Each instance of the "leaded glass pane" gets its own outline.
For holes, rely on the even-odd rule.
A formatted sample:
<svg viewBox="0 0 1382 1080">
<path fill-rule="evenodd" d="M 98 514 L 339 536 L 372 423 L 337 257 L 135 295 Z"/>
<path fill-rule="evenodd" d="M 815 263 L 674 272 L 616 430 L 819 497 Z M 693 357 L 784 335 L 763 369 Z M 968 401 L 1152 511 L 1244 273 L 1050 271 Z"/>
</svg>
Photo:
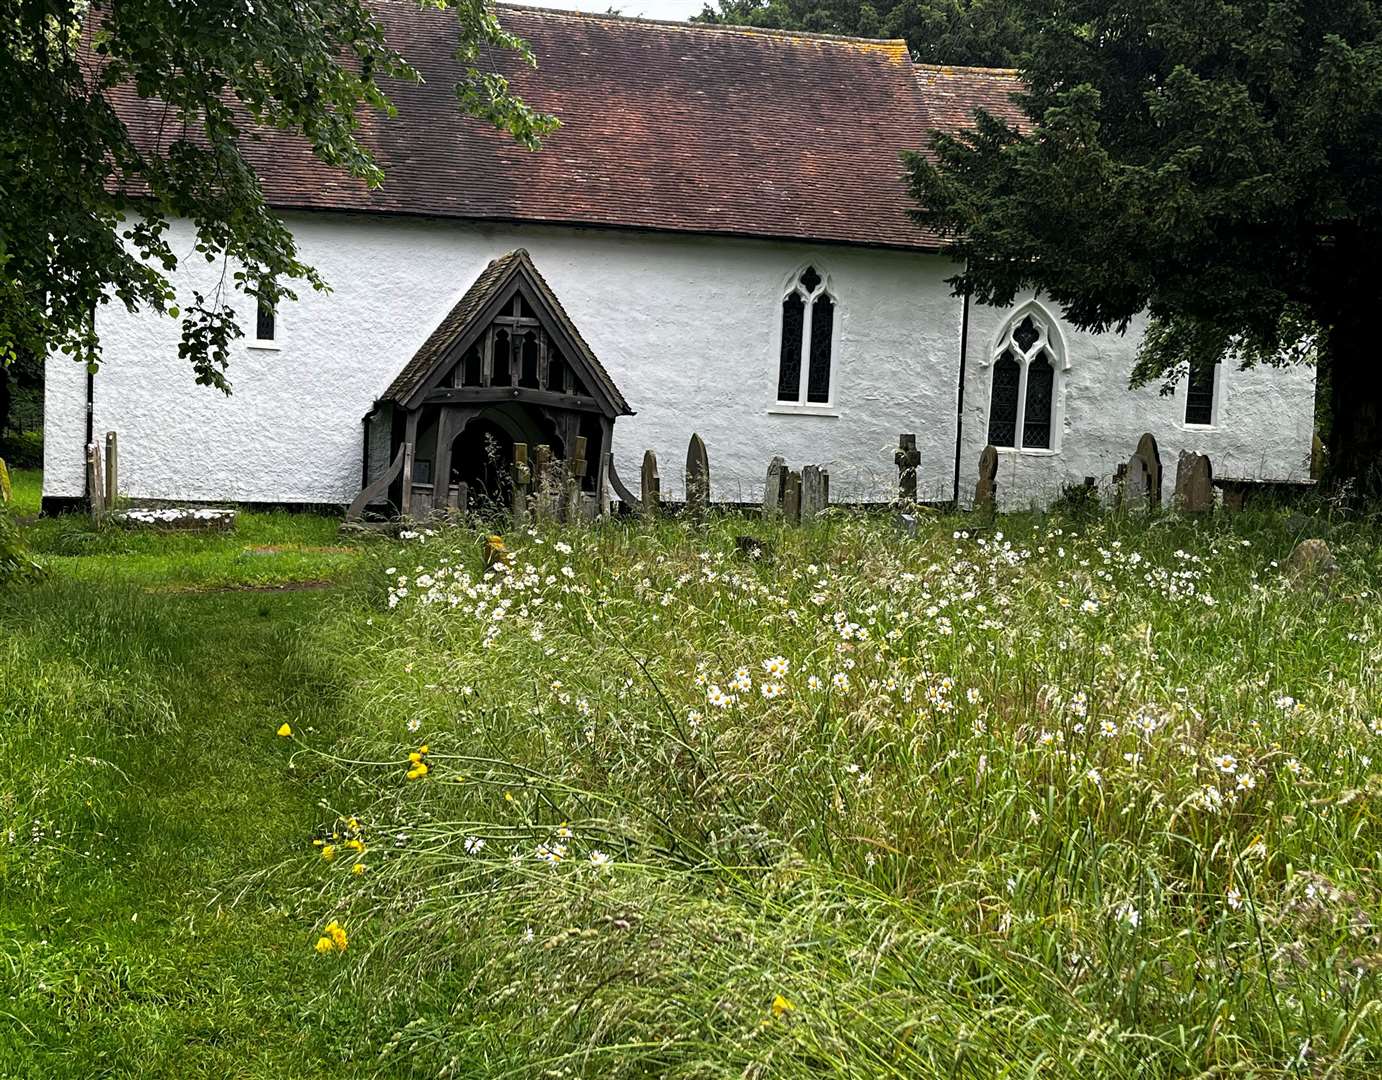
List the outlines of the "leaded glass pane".
<svg viewBox="0 0 1382 1080">
<path fill-rule="evenodd" d="M 1031 361 L 1028 367 L 1025 412 L 1023 430 L 1023 447 L 1051 449 L 1051 423 L 1054 381 L 1054 369 L 1048 353 L 1043 349 Z"/>
<path fill-rule="evenodd" d="M 1208 364 L 1206 365 L 1192 365 L 1187 385 L 1185 423 L 1208 426 L 1213 423 L 1213 409 L 1215 382 L 1218 364 Z"/>
<path fill-rule="evenodd" d="M 821 277 L 814 269 L 814 267 L 808 267 L 803 273 L 800 279 L 800 283 L 809 295 L 815 291 L 822 281 Z"/>
<path fill-rule="evenodd" d="M 1019 347 L 1024 355 L 1028 353 L 1037 341 L 1040 335 L 1032 317 L 1028 315 L 1013 332 L 1013 340 Z"/>
<path fill-rule="evenodd" d="M 988 443 L 996 447 L 1015 447 L 1020 375 L 1020 367 L 1010 350 L 1005 350 L 994 363 L 991 397 Z"/>
<path fill-rule="evenodd" d="M 822 295 L 817 298 L 812 306 L 812 319 L 809 358 L 807 399 L 809 403 L 828 403 L 830 394 L 831 356 L 834 305 L 828 296 Z"/>
<path fill-rule="evenodd" d="M 804 304 L 800 296 L 794 292 L 783 300 L 783 323 L 778 392 L 778 400 L 798 401 L 800 394 L 801 360 L 804 314 Z"/>
</svg>

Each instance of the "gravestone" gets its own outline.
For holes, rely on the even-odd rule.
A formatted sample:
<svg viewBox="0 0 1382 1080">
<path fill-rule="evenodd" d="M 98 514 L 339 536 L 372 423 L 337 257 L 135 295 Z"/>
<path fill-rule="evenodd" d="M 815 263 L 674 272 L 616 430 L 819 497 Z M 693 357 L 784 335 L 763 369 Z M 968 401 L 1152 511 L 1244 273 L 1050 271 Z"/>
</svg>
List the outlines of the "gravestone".
<svg viewBox="0 0 1382 1080">
<path fill-rule="evenodd" d="M 785 460 L 780 456 L 774 456 L 767 469 L 763 502 L 763 516 L 767 518 L 774 517 L 782 513 L 786 476 Z"/>
<path fill-rule="evenodd" d="M 698 517 L 703 515 L 708 507 L 710 495 L 710 477 L 707 451 L 704 442 L 698 434 L 693 434 L 688 445 L 685 476 L 686 484 L 686 506 L 689 513 Z"/>
<path fill-rule="evenodd" d="M 578 436 L 574 439 L 572 455 L 566 463 L 565 474 L 565 489 L 562 495 L 562 518 L 568 523 L 574 523 L 584 518 L 583 505 L 582 486 L 587 467 L 586 455 L 587 451 L 587 437 Z"/>
<path fill-rule="evenodd" d="M 517 441 L 514 445 L 514 455 L 511 469 L 512 491 L 511 509 L 515 529 L 523 528 L 527 520 L 528 494 L 532 478 L 528 460 L 528 445 Z"/>
<path fill-rule="evenodd" d="M 993 513 L 996 507 L 998 455 L 996 448 L 990 445 L 982 451 L 979 462 L 978 480 L 976 486 L 974 505 L 975 510 L 986 513 Z"/>
<path fill-rule="evenodd" d="M 815 465 L 807 465 L 801 472 L 801 495 L 800 512 L 802 522 L 808 523 L 816 520 L 828 505 L 828 494 L 829 474 L 825 468 Z"/>
<path fill-rule="evenodd" d="M 784 520 L 789 524 L 799 524 L 801 520 L 802 496 L 802 474 L 794 470 L 787 472 L 784 489 L 783 508 Z"/>
<path fill-rule="evenodd" d="M 1146 511 L 1149 506 L 1149 490 L 1150 474 L 1147 462 L 1139 453 L 1133 453 L 1123 470 L 1120 501 L 1123 508 L 1130 511 Z"/>
<path fill-rule="evenodd" d="M 1151 509 L 1160 509 L 1162 502 L 1163 468 L 1161 462 L 1158 445 L 1154 436 L 1150 433 L 1144 433 L 1138 441 L 1135 453 L 1142 458 L 1147 468 L 1148 504 Z"/>
<path fill-rule="evenodd" d="M 899 446 L 894 455 L 899 474 L 899 501 L 903 503 L 915 503 L 917 496 L 917 471 L 920 461 L 920 454 L 916 446 L 916 435 L 912 433 L 899 435 Z"/>
<path fill-rule="evenodd" d="M 1182 513 L 1203 513 L 1214 509 L 1214 491 L 1211 462 L 1207 456 L 1183 450 L 1178 460 L 1175 494 L 1175 505 Z"/>
<path fill-rule="evenodd" d="M 1295 583 L 1305 584 L 1320 580 L 1328 581 L 1338 570 L 1338 566 L 1327 543 L 1321 539 L 1316 538 L 1303 540 L 1296 545 L 1285 564 L 1286 575 Z"/>
<path fill-rule="evenodd" d="M 655 452 L 649 448 L 645 453 L 641 470 L 640 509 L 643 516 L 649 519 L 656 517 L 660 508 L 660 479 Z"/>
</svg>

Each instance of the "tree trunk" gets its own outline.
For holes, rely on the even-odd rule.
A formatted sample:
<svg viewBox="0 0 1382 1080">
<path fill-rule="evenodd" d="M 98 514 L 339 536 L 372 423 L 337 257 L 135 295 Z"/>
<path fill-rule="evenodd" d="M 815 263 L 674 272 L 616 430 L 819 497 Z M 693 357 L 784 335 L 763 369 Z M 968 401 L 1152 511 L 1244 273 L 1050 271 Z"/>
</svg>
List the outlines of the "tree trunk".
<svg viewBox="0 0 1382 1080">
<path fill-rule="evenodd" d="M 1328 346 L 1319 375 L 1328 381 L 1329 418 L 1325 441 L 1328 451 L 1325 478 L 1326 485 L 1332 488 L 1351 483 L 1356 493 L 1371 498 L 1382 497 L 1382 365 L 1378 361 L 1370 326 L 1361 320 L 1338 321 L 1330 331 Z"/>
</svg>

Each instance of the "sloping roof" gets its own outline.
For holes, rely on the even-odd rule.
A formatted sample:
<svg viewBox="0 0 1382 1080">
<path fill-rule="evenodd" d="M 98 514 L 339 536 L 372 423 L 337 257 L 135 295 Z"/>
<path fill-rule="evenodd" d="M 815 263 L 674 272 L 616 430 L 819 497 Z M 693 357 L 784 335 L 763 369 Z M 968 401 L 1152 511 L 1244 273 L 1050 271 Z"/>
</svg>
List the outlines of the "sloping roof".
<svg viewBox="0 0 1382 1080">
<path fill-rule="evenodd" d="M 408 362 L 381 397 L 381 401 L 406 402 L 414 396 L 432 372 L 447 360 L 447 354 L 487 308 L 489 304 L 517 278 L 522 278 L 531 291 L 532 299 L 556 324 L 575 352 L 567 358 L 596 385 L 597 392 L 607 399 L 616 415 L 630 415 L 632 411 L 610 376 L 578 331 L 563 307 L 524 249 L 516 249 L 490 262 L 485 269 Z"/>
<path fill-rule="evenodd" d="M 915 69 L 905 43 L 732 27 L 663 22 L 501 5 L 502 25 L 529 41 L 539 61 L 535 71 L 502 51 L 487 59 L 528 104 L 559 116 L 564 125 L 533 153 L 479 120 L 461 115 L 452 89 L 457 77 L 455 14 L 396 0 L 370 0 L 386 28 L 387 39 L 425 76 L 423 85 L 390 83 L 385 87 L 400 111 L 394 120 L 363 113 L 361 137 L 386 173 L 385 183 L 373 191 L 317 161 L 296 135 L 268 130 L 246 150 L 271 205 L 281 209 L 309 208 L 728 234 L 931 249 L 940 241 L 911 220 L 899 152 L 926 148 L 933 125 L 949 129 L 968 123 L 971 104 L 1006 112 L 1015 75 L 975 69 Z M 123 87 L 112 95 L 119 113 L 140 141 L 152 143 L 162 132 L 160 108 Z"/>
<path fill-rule="evenodd" d="M 1013 97 L 1023 89 L 1019 73 L 1014 69 L 999 69 L 921 64 L 914 65 L 915 76 L 925 103 L 931 127 L 952 133 L 972 124 L 975 112 L 980 109 L 1019 128 L 1026 128 L 1030 123 Z"/>
</svg>

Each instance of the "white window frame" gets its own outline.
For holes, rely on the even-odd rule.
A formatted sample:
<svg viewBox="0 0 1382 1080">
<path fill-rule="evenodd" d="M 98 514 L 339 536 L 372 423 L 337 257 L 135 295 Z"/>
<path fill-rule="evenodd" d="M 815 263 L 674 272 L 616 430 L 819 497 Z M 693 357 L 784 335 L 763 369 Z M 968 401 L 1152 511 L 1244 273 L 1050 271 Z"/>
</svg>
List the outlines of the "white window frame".
<svg viewBox="0 0 1382 1080">
<path fill-rule="evenodd" d="M 255 336 L 247 340 L 246 347 L 252 349 L 266 351 L 281 351 L 281 319 L 282 309 L 281 305 L 274 305 L 274 331 L 275 337 L 271 339 L 258 339 L 258 311 L 259 301 L 257 297 L 252 294 L 246 294 L 247 298 L 254 302 Z"/>
<path fill-rule="evenodd" d="M 1019 366 L 1017 409 L 1013 446 L 995 446 L 998 453 L 1014 453 L 1035 456 L 1051 456 L 1060 453 L 1064 426 L 1064 394 L 1066 375 L 1071 366 L 1057 320 L 1039 301 L 1032 299 L 1016 307 L 1003 323 L 982 364 L 990 369 L 986 385 L 984 429 L 986 445 L 991 417 L 994 369 L 997 361 L 1004 351 L 1011 351 Z M 1022 445 L 1026 408 L 1029 362 L 1044 349 L 1050 356 L 1053 368 L 1052 396 L 1050 424 L 1050 447 L 1027 448 Z M 1030 316 L 1040 336 L 1025 352 L 1013 338 L 1014 332 Z"/>
<path fill-rule="evenodd" d="M 1208 431 L 1217 430 L 1221 422 L 1224 364 L 1217 360 L 1213 367 L 1213 384 L 1212 388 L 1210 422 L 1206 424 L 1192 423 L 1185 418 L 1189 403 L 1188 399 L 1190 373 L 1187 369 L 1185 385 L 1187 398 L 1180 404 L 1179 413 L 1181 429 L 1193 431 Z"/>
<path fill-rule="evenodd" d="M 839 416 L 836 403 L 842 322 L 841 302 L 829 271 L 824 269 L 820 260 L 808 260 L 801 263 L 784 282 L 775 307 L 771 376 L 773 391 L 768 413 L 784 415 Z M 831 333 L 827 400 L 823 402 L 808 402 L 810 345 L 816 301 L 824 295 L 835 306 Z M 776 396 L 781 377 L 781 357 L 784 328 L 783 303 L 794 293 L 801 297 L 804 304 L 798 394 L 796 399 L 783 399 Z M 808 294 L 799 279 L 811 268 L 821 279 L 817 287 Z"/>
</svg>

